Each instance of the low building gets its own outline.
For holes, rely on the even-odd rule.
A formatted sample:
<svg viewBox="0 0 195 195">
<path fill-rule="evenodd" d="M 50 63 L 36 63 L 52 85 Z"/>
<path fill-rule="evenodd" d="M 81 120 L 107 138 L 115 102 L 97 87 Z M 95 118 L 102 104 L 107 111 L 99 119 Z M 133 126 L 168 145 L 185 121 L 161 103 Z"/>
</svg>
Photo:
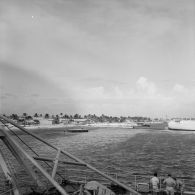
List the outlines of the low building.
<svg viewBox="0 0 195 195">
<path fill-rule="evenodd" d="M 33 118 L 39 121 L 41 123 L 39 124 L 45 126 L 48 125 L 52 125 L 52 123 L 53 119 L 47 119 L 40 117 L 35 117 L 37 118 Z"/>
<path fill-rule="evenodd" d="M 72 123 L 77 124 L 83 125 L 91 123 L 90 122 L 90 120 L 88 119 L 71 119 Z"/>
<path fill-rule="evenodd" d="M 59 119 L 60 123 L 67 124 L 71 123 L 70 122 L 70 119 L 66 118 L 61 118 Z"/>
</svg>

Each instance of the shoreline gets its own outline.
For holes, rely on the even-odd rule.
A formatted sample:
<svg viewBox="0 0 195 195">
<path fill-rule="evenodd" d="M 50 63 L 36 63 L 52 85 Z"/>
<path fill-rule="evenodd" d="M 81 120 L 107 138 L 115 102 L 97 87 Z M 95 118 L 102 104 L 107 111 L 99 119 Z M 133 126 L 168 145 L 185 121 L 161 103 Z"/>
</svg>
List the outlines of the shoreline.
<svg viewBox="0 0 195 195">
<path fill-rule="evenodd" d="M 26 130 L 32 133 L 41 134 L 54 133 L 61 132 L 65 133 L 66 131 L 66 130 L 74 128 L 82 128 L 84 127 L 74 125 L 68 126 L 62 125 L 64 126 L 60 125 L 55 125 L 49 126 L 51 125 L 43 126 L 34 126 L 30 125 L 32 126 L 21 126 Z M 15 132 L 18 136 L 19 133 L 20 135 L 23 134 L 27 134 L 18 128 L 13 126 L 10 129 Z M 8 127 L 7 129 L 6 127 L 6 131 L 9 131 Z M 92 129 L 91 127 L 90 131 Z"/>
<path fill-rule="evenodd" d="M 72 132 L 67 132 L 68 129 L 75 129 L 73 128 L 84 130 L 90 130 L 88 131 L 95 130 L 101 128 L 117 128 L 128 129 L 133 131 L 137 129 L 139 129 L 139 127 L 133 128 L 133 124 L 129 123 L 94 123 L 92 124 L 84 124 L 86 125 L 78 124 L 70 124 L 64 125 L 64 124 L 46 125 L 35 125 L 21 126 L 24 128 L 28 131 L 32 133 L 40 134 L 55 133 L 70 133 Z M 17 134 L 27 134 L 13 125 L 9 125 L 9 128 L 15 132 Z M 149 127 L 145 129 L 154 129 L 154 127 Z M 10 131 L 8 130 L 10 129 L 6 128 L 7 131 Z M 164 129 L 163 127 L 162 130 Z M 141 129 L 143 129 L 142 127 Z M 156 129 L 158 129 L 157 127 Z"/>
<path fill-rule="evenodd" d="M 65 124 L 47 125 L 35 125 L 21 126 L 30 132 L 34 133 L 38 133 L 40 134 L 52 132 L 54 133 L 59 132 L 66 132 L 66 130 L 71 129 L 75 129 L 73 128 L 88 130 L 93 130 L 101 128 L 118 128 L 133 129 L 133 126 L 128 124 L 112 123 L 96 123 L 92 124 L 87 124 L 83 125 L 75 124 L 63 125 Z M 18 128 L 12 125 L 9 125 L 9 128 L 17 134 L 25 134 L 25 132 L 24 132 Z M 5 127 L 6 130 L 9 131 L 9 129 Z"/>
<path fill-rule="evenodd" d="M 133 128 L 133 125 L 128 123 L 94 123 L 92 124 L 63 124 L 47 125 L 25 125 L 27 126 L 19 125 L 22 127 L 28 130 L 32 130 L 47 129 L 47 130 L 52 129 L 50 130 L 54 129 L 73 128 L 78 127 L 83 128 L 100 127 L 100 128 L 103 127 L 116 127 L 120 128 L 118 127 L 125 128 Z M 8 127 L 14 130 L 15 130 L 19 129 L 13 125 L 8 125 Z"/>
</svg>

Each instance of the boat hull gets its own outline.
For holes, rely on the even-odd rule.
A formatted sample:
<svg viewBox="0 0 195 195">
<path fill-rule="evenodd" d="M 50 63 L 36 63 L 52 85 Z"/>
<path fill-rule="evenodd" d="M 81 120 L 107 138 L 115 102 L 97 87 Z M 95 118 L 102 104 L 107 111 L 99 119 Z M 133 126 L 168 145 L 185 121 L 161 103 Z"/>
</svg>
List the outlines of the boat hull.
<svg viewBox="0 0 195 195">
<path fill-rule="evenodd" d="M 182 131 L 195 131 L 195 121 L 188 121 L 182 120 L 180 121 L 170 121 L 168 124 L 168 128 L 169 130 Z"/>
</svg>

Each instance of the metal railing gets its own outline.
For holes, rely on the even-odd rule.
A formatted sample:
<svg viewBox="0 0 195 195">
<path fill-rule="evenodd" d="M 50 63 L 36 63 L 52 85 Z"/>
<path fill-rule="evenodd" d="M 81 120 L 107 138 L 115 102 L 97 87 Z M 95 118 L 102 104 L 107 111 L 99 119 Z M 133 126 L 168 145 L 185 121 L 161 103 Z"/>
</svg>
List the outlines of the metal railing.
<svg viewBox="0 0 195 195">
<path fill-rule="evenodd" d="M 115 179 L 121 181 L 121 180 L 126 181 L 125 184 L 129 186 L 135 190 L 137 190 L 138 184 L 142 183 L 143 184 L 148 184 L 149 186 L 149 190 L 152 191 L 150 183 L 150 181 L 153 176 L 151 175 L 143 175 L 139 174 L 133 175 L 129 175 L 124 178 L 124 176 L 121 176 L 119 172 L 119 174 L 115 173 L 105 172 L 105 174 L 113 176 Z M 109 180 L 103 179 L 97 176 L 94 176 L 90 177 L 90 174 L 94 174 L 94 172 L 92 171 L 86 170 L 70 169 L 66 169 L 67 176 L 68 174 L 72 175 L 67 178 L 74 179 L 76 179 L 84 183 L 91 180 L 93 178 L 97 181 L 104 182 L 105 184 L 109 184 Z M 177 177 L 177 179 L 181 180 L 183 184 L 184 190 L 185 191 L 195 191 L 195 178 L 191 177 L 188 178 L 184 177 Z M 166 179 L 166 176 L 159 176 L 159 191 L 165 191 L 165 184 L 163 184 L 164 179 Z"/>
<path fill-rule="evenodd" d="M 78 167 L 79 165 L 84 166 L 105 178 L 133 194 L 139 195 L 139 193 L 132 188 L 120 182 L 116 179 L 111 177 L 100 171 L 94 167 L 80 159 L 69 153 L 67 151 L 61 150 L 57 147 L 51 144 L 45 140 L 35 134 L 28 131 L 23 127 L 22 127 L 11 120 L 1 115 L 0 116 L 1 121 L 5 121 L 13 125 L 22 131 L 43 143 L 57 151 L 56 159 L 53 159 L 54 163 L 54 167 L 52 172 L 52 176 L 47 173 L 39 163 L 22 148 L 18 142 L 16 142 L 4 128 L 5 127 L 0 127 L 0 137 L 4 143 L 4 144 L 8 146 L 8 147 L 12 153 L 20 163 L 24 166 L 31 177 L 33 179 L 36 181 L 36 176 L 35 174 L 28 165 L 25 161 L 21 160 L 24 158 L 31 162 L 44 177 L 63 195 L 67 195 L 67 193 L 54 179 L 59 161 L 59 155 L 63 155 L 70 158 L 70 159 L 74 161 L 68 163 L 77 163 Z M 52 159 L 46 159 L 42 158 L 42 161 L 49 160 L 49 161 Z M 64 164 L 67 162 L 63 162 Z"/>
</svg>

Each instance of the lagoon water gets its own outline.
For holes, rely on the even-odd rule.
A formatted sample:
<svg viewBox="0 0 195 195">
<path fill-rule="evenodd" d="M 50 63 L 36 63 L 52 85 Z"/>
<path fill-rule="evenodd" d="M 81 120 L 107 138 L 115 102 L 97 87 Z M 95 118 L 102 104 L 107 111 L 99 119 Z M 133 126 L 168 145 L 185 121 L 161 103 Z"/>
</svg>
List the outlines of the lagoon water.
<svg viewBox="0 0 195 195">
<path fill-rule="evenodd" d="M 163 130 L 161 131 L 157 130 L 131 129 L 109 128 L 101 128 L 99 129 L 90 131 L 86 133 L 66 134 L 63 132 L 58 132 L 52 133 L 51 131 L 39 135 L 49 142 L 63 149 L 80 158 L 86 162 L 105 172 L 118 174 L 118 179 L 126 183 L 131 183 L 132 175 L 138 174 L 139 175 L 152 175 L 154 171 L 158 171 L 159 175 L 163 176 L 170 172 L 175 176 L 193 177 L 195 174 L 195 132 L 182 132 Z M 21 135 L 22 139 L 32 147 L 35 151 L 43 156 L 50 156 L 55 157 L 56 153 L 53 149 L 50 149 L 38 141 L 26 135 Z M 64 174 L 64 168 L 59 167 L 60 174 Z M 18 168 L 19 173 L 22 178 L 23 171 Z M 194 186 L 194 182 L 190 184 Z"/>
</svg>

